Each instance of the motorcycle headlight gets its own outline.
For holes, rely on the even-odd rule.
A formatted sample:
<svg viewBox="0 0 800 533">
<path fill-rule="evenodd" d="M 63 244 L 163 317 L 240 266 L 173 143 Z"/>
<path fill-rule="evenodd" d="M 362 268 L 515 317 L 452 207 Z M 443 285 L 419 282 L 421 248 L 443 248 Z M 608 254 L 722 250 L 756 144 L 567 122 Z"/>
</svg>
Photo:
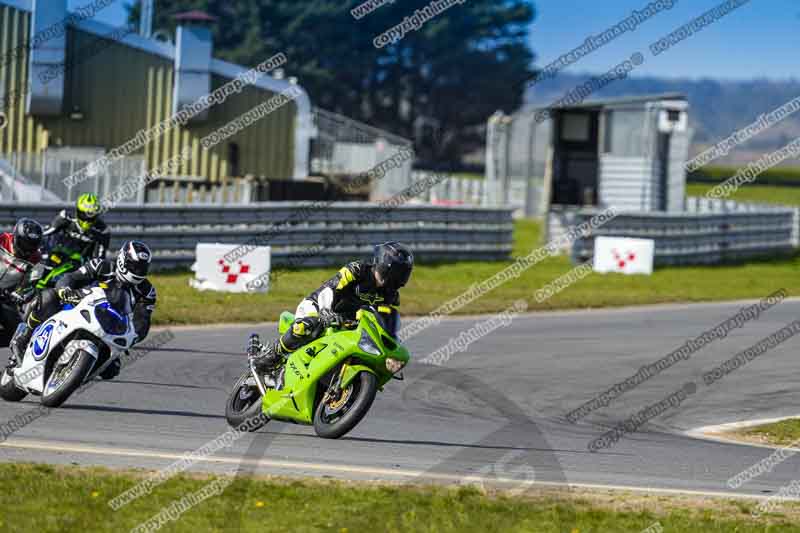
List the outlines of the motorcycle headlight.
<svg viewBox="0 0 800 533">
<path fill-rule="evenodd" d="M 365 352 L 374 355 L 381 355 L 382 352 L 372 339 L 366 330 L 367 329 L 362 329 L 361 337 L 358 343 L 358 347 Z"/>
<path fill-rule="evenodd" d="M 387 358 L 385 363 L 387 369 L 390 373 L 394 374 L 400 371 L 404 366 L 405 362 L 397 359 L 391 358 Z"/>
</svg>

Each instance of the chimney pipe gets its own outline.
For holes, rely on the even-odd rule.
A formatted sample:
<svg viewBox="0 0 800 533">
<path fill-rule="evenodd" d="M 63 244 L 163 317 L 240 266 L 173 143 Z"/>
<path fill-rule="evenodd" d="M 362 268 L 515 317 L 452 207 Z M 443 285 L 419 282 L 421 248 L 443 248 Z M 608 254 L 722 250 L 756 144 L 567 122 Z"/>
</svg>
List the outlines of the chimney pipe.
<svg viewBox="0 0 800 533">
<path fill-rule="evenodd" d="M 178 25 L 176 34 L 175 55 L 175 78 L 173 100 L 173 114 L 211 92 L 211 64 L 213 53 L 213 39 L 210 25 L 217 19 L 201 11 L 192 11 L 175 15 Z M 201 122 L 207 120 L 208 110 L 192 117 L 191 122 Z"/>
<path fill-rule="evenodd" d="M 154 9 L 154 0 L 141 0 L 139 32 L 143 37 L 148 38 L 152 37 Z"/>
</svg>

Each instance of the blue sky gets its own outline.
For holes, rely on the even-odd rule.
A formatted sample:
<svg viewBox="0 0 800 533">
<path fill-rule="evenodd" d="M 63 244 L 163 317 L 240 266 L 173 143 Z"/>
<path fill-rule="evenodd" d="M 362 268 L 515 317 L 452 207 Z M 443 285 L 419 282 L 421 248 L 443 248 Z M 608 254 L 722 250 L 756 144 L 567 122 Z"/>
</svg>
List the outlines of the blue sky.
<svg viewBox="0 0 800 533">
<path fill-rule="evenodd" d="M 761 77 L 777 79 L 800 78 L 800 0 L 752 0 L 743 6 L 658 56 L 649 58 L 641 68 L 637 68 L 637 75 L 653 75 L 663 77 L 746 79 Z M 641 10 L 651 0 L 623 0 L 589 1 L 567 0 L 538 0 L 535 4 L 538 10 L 537 19 L 531 28 L 531 45 L 537 56 L 536 66 L 544 66 L 583 42 L 589 34 L 598 34 L 629 16 L 634 9 Z M 604 72 L 637 51 L 646 52 L 650 43 L 673 31 L 695 17 L 720 4 L 722 0 L 677 0 L 673 8 L 661 12 L 611 43 L 583 58 L 565 72 Z"/>
<path fill-rule="evenodd" d="M 123 7 L 128 4 L 133 4 L 139 0 L 115 0 L 113 4 L 110 5 L 98 13 L 95 18 L 100 21 L 117 26 L 123 25 L 127 18 L 127 10 Z M 90 4 L 92 0 L 68 0 L 69 9 Z"/>
<path fill-rule="evenodd" d="M 670 77 L 745 79 L 764 77 L 775 79 L 800 78 L 800 0 L 750 0 L 752 1 L 702 31 L 657 57 L 649 57 L 645 65 L 637 69 L 637 74 Z M 537 19 L 531 27 L 531 45 L 537 56 L 537 66 L 543 66 L 584 41 L 589 34 L 597 34 L 621 21 L 635 9 L 641 9 L 652 0 L 539 0 L 534 3 L 538 11 Z M 567 72 L 604 72 L 636 51 L 646 52 L 649 44 L 718 4 L 723 0 L 676 0 L 674 7 L 644 22 L 633 32 L 627 33 L 568 68 Z M 100 20 L 117 26 L 125 21 L 124 5 L 135 0 L 118 0 L 96 16 Z M 71 7 L 87 4 L 89 0 L 68 0 Z"/>
</svg>

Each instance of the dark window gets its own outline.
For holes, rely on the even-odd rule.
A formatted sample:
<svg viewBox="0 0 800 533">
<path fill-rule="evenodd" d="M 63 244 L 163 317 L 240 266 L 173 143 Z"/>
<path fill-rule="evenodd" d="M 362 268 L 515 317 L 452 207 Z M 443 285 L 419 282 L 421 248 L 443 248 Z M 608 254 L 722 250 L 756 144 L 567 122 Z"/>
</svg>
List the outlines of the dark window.
<svg viewBox="0 0 800 533">
<path fill-rule="evenodd" d="M 668 121 L 671 122 L 678 122 L 680 118 L 680 111 L 678 110 L 667 110 L 668 117 Z"/>
<path fill-rule="evenodd" d="M 240 177 L 240 152 L 239 145 L 235 143 L 229 143 L 227 149 L 227 158 L 228 162 L 229 176 L 234 177 Z"/>
</svg>

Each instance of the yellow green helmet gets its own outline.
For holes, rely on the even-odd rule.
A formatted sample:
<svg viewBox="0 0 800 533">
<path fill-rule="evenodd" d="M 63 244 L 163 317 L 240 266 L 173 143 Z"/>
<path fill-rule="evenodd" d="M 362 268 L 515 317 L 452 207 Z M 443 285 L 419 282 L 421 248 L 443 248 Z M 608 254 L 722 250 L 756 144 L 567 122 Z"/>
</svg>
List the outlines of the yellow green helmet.
<svg viewBox="0 0 800 533">
<path fill-rule="evenodd" d="M 76 205 L 76 211 L 77 223 L 82 231 L 87 231 L 94 225 L 100 213 L 100 204 L 96 194 L 87 193 L 79 196 Z"/>
</svg>

